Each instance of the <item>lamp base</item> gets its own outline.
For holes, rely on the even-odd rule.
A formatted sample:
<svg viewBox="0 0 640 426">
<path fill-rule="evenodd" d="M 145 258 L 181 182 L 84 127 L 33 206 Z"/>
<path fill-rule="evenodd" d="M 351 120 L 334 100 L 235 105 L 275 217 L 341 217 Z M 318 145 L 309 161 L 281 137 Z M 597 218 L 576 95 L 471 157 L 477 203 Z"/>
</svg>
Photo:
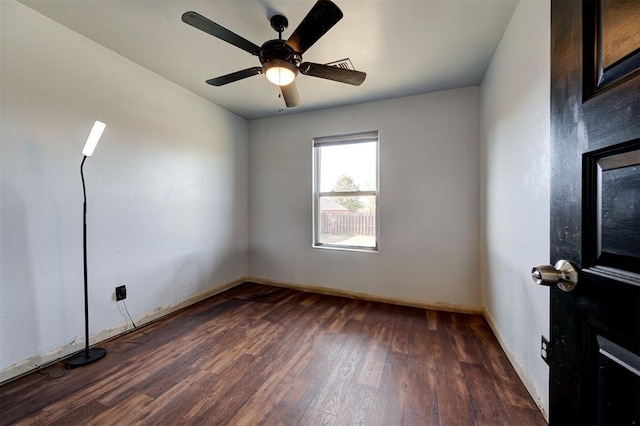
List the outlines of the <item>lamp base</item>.
<svg viewBox="0 0 640 426">
<path fill-rule="evenodd" d="M 99 360 L 106 356 L 106 349 L 102 348 L 93 348 L 78 353 L 66 360 L 66 367 L 73 368 L 82 366 Z"/>
</svg>

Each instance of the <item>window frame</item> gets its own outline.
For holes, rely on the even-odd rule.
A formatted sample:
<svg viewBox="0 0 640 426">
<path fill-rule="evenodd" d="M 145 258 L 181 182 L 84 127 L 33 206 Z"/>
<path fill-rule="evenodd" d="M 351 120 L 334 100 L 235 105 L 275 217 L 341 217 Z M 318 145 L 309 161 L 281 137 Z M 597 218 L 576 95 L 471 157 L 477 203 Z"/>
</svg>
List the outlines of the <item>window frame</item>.
<svg viewBox="0 0 640 426">
<path fill-rule="evenodd" d="M 379 162 L 380 140 L 379 131 L 371 131 L 312 138 L 313 176 L 312 182 L 313 198 L 313 234 L 312 248 L 375 253 L 380 252 L 380 195 Z M 360 196 L 373 196 L 375 200 L 375 245 L 372 247 L 319 242 L 320 224 L 320 198 L 325 197 L 358 197 Z M 342 191 L 319 191 L 320 181 L 321 148 L 326 146 L 349 145 L 360 143 L 371 143 L 376 142 L 375 175 L 376 190 Z"/>
</svg>

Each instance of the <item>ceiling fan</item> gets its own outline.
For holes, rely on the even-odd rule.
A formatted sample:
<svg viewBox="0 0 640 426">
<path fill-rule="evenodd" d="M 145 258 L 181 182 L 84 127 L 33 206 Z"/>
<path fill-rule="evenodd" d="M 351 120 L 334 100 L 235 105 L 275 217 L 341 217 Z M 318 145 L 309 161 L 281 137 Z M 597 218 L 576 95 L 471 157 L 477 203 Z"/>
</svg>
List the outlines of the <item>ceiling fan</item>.
<svg viewBox="0 0 640 426">
<path fill-rule="evenodd" d="M 302 61 L 302 55 L 343 17 L 342 11 L 331 0 L 318 0 L 287 41 L 282 39 L 282 33 L 288 26 L 288 19 L 282 15 L 275 15 L 270 18 L 271 27 L 278 32 L 278 39 L 270 40 L 259 46 L 253 43 L 199 14 L 192 11 L 182 14 L 182 21 L 213 36 L 225 41 L 258 57 L 262 66 L 252 67 L 205 81 L 212 86 L 222 86 L 254 75 L 265 74 L 268 80 L 279 87 L 287 107 L 294 107 L 300 105 L 300 98 L 295 79 L 298 73 L 306 75 L 358 86 L 366 79 L 366 73 L 334 66 Z"/>
</svg>

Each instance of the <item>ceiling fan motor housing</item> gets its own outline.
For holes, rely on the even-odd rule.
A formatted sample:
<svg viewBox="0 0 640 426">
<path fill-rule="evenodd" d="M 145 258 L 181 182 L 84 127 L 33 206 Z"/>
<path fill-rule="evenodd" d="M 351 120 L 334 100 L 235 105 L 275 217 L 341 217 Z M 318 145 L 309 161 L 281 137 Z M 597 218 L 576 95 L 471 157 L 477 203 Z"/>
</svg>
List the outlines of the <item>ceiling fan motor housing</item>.
<svg viewBox="0 0 640 426">
<path fill-rule="evenodd" d="M 298 67 L 301 63 L 302 57 L 296 53 L 293 49 L 286 44 L 285 40 L 269 40 L 262 45 L 259 54 L 259 59 L 263 67 L 263 72 L 266 72 L 267 68 L 275 66 L 286 68 L 291 70 L 296 76 L 298 73 Z"/>
<path fill-rule="evenodd" d="M 280 60 L 289 62 L 297 66 L 299 65 L 302 59 L 301 55 L 297 54 L 291 47 L 287 45 L 285 40 L 280 40 L 277 39 L 273 40 L 269 40 L 262 45 L 259 54 L 259 59 L 262 65 L 272 60 Z"/>
</svg>

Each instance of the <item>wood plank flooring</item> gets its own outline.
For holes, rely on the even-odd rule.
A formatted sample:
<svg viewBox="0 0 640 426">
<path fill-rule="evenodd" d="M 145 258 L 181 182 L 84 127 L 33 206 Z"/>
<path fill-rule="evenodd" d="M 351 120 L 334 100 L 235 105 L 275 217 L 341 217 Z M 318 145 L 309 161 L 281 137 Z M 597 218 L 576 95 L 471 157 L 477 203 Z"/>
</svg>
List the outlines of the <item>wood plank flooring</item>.
<svg viewBox="0 0 640 426">
<path fill-rule="evenodd" d="M 131 425 L 216 424 L 252 425 L 547 425 L 514 371 L 482 316 L 448 313 L 303 292 L 247 283 L 184 309 L 173 315 L 102 344 L 108 351 L 107 357 L 93 364 L 67 371 L 61 362 L 0 387 L 0 424 Z"/>
</svg>

